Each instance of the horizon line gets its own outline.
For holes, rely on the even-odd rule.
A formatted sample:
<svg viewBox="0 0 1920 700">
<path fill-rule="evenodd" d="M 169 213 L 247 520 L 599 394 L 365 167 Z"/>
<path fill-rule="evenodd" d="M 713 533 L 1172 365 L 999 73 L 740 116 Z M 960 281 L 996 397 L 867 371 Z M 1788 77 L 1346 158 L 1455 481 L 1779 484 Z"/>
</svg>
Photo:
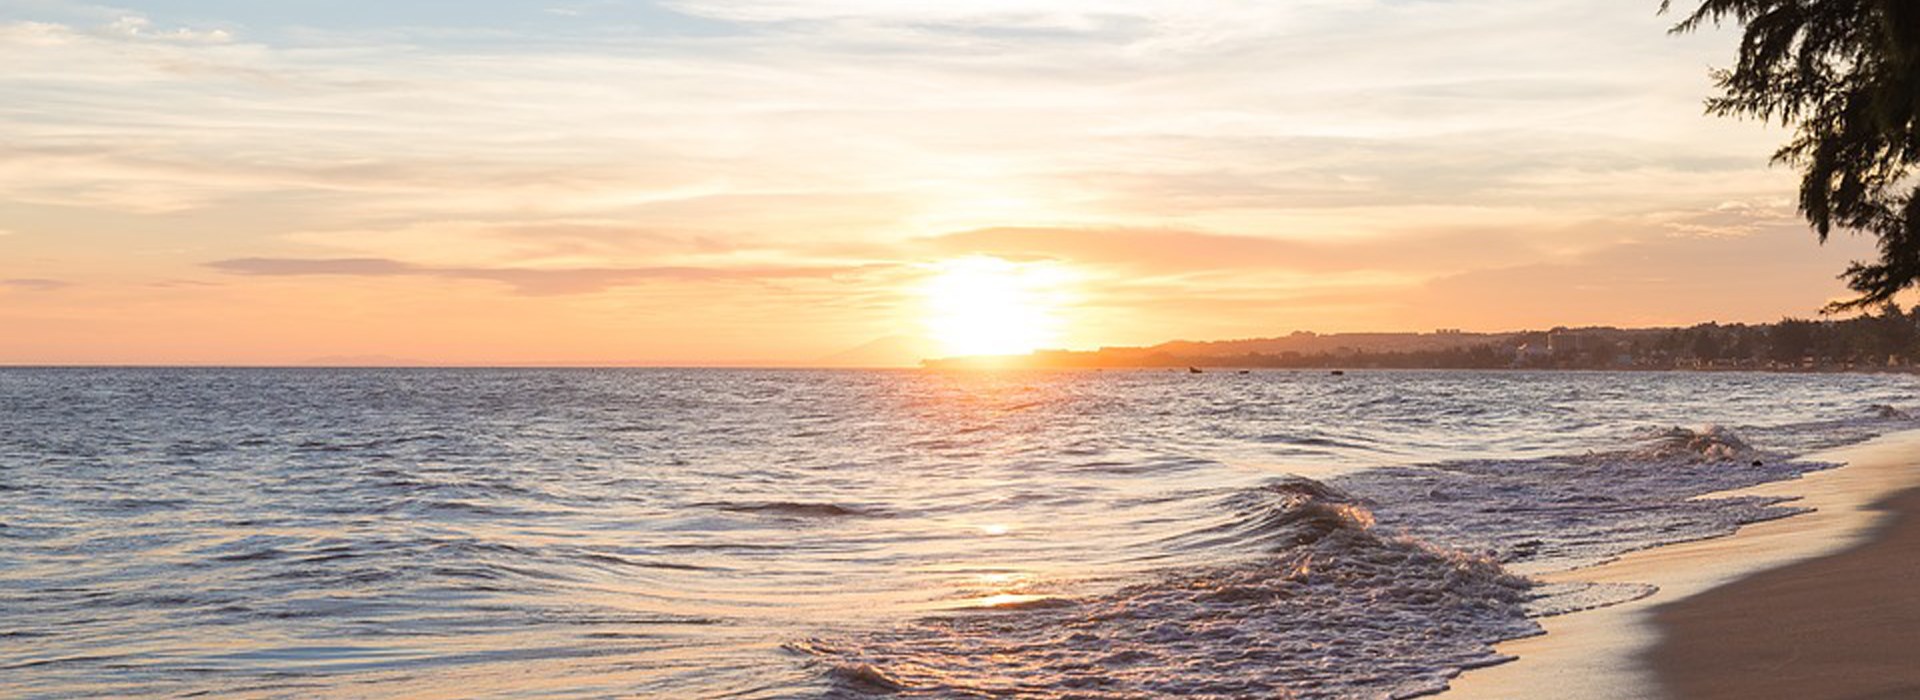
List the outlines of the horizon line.
<svg viewBox="0 0 1920 700">
<path fill-rule="evenodd" d="M 1683 330 L 1705 325 L 1728 326 L 1768 326 L 1791 320 L 1821 323 L 1836 321 L 1835 314 L 1822 313 L 1810 319 L 1784 315 L 1779 321 L 1743 322 L 1700 321 L 1687 325 L 1624 326 L 1599 324 L 1577 325 L 1556 325 L 1547 328 L 1491 331 L 1441 327 L 1429 330 L 1325 331 L 1298 329 L 1272 335 L 1203 339 L 1172 338 L 1145 345 L 1102 345 L 1090 348 L 1035 348 L 1025 353 L 998 355 L 955 355 L 919 358 L 914 364 L 847 364 L 787 363 L 749 360 L 713 363 L 590 361 L 541 361 L 459 362 L 408 361 L 404 358 L 390 358 L 393 362 L 345 363 L 321 361 L 305 362 L 234 362 L 212 361 L 156 362 L 134 361 L 72 362 L 50 361 L 0 361 L 0 369 L 166 369 L 585 369 L 654 369 L 831 370 L 928 369 L 929 363 L 969 360 L 1029 358 L 1048 353 L 1096 353 L 1107 350 L 1146 349 L 1177 343 L 1207 344 L 1283 339 L 1303 333 L 1323 337 L 1349 335 L 1476 335 L 1489 336 L 1551 333 L 1557 330 L 1609 329 L 1623 331 Z M 1862 310 L 1854 318 L 1874 315 L 1871 310 Z"/>
</svg>

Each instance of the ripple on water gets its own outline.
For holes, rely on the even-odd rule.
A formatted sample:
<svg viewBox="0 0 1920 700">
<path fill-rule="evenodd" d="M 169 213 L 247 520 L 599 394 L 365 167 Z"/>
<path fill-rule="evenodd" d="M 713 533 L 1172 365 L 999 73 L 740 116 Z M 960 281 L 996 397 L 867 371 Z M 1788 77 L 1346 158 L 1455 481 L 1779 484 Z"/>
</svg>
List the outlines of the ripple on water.
<svg viewBox="0 0 1920 700">
<path fill-rule="evenodd" d="M 1533 631 L 1533 617 L 1645 595 L 1636 586 L 1529 586 L 1519 577 L 1793 513 L 1791 502 L 1693 497 L 1824 468 L 1791 456 L 1913 424 L 1913 377 L 1494 373 L 1261 373 L 1246 377 L 1155 372 L 974 373 L 685 370 L 0 369 L 0 670 L 11 693 L 45 697 L 522 695 L 781 698 L 825 694 L 1100 696 L 1397 695 L 1435 689 L 1454 670 L 1502 661 L 1486 644 Z"/>
</svg>

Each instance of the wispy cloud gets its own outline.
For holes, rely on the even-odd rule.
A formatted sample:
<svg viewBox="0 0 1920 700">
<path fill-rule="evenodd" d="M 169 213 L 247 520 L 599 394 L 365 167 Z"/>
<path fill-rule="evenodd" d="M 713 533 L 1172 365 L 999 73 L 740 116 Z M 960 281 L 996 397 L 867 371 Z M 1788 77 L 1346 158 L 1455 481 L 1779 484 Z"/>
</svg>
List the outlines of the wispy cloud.
<svg viewBox="0 0 1920 700">
<path fill-rule="evenodd" d="M 39 292 L 45 292 L 57 290 L 69 287 L 72 283 L 62 280 L 43 278 L 11 278 L 9 279 L 0 279 L 0 286 L 20 291 Z"/>
<path fill-rule="evenodd" d="M 943 255 L 985 254 L 1013 259 L 1038 258 L 1065 260 L 1080 264 L 1113 265 L 1131 271 L 1153 273 L 1191 273 L 1213 271 L 1267 271 L 1317 274 L 1366 270 L 1436 271 L 1540 258 L 1543 254 L 1517 232 L 1485 229 L 1422 232 L 1416 235 L 1369 237 L 1305 238 L 1284 239 L 1173 229 L 999 228 L 970 231 L 924 239 L 921 244 Z"/>
<path fill-rule="evenodd" d="M 491 43 L 432 46 L 373 32 L 320 47 L 273 45 L 236 34 L 221 44 L 146 41 L 162 22 L 134 16 L 112 33 L 38 21 L 0 25 L 0 54 L 21 78 L 0 81 L 0 95 L 29 108 L 6 119 L 23 138 L 7 154 L 0 192 L 27 201 L 167 212 L 283 192 L 348 192 L 372 213 L 476 214 L 537 208 L 553 214 L 634 216 L 691 198 L 785 195 L 787 211 L 807 217 L 811 198 L 896 197 L 918 208 L 885 228 L 918 233 L 982 224 L 1111 223 L 1148 214 L 1218 229 L 1285 220 L 1289 209 L 1392 209 L 1413 204 L 1503 207 L 1530 200 L 1614 209 L 1680 201 L 1705 189 L 1718 201 L 1728 180 L 1696 181 L 1700 168 L 1750 174 L 1762 160 L 1719 125 L 1688 126 L 1701 77 L 1648 64 L 1689 54 L 1690 43 L 1663 36 L 1658 19 L 1562 0 L 1549 3 L 1292 3 L 1234 7 L 1160 2 L 1068 3 L 1037 12 L 1015 2 L 921 6 L 863 2 L 674 3 L 682 13 L 762 26 L 750 35 L 555 46 L 507 33 Z M 935 24 L 980 27 L 981 35 L 946 39 L 927 32 Z M 1075 28 L 1075 37 L 993 33 L 1035 27 Z M 1495 34 L 1494 43 L 1444 39 L 1454 33 Z M 1571 41 L 1559 27 L 1583 21 L 1588 31 Z M 728 227 L 726 212 L 707 212 L 707 223 Z M 1363 226 L 1373 212 L 1359 211 L 1342 223 Z"/>
<path fill-rule="evenodd" d="M 170 28 L 158 27 L 147 17 L 135 14 L 123 15 L 101 28 L 102 32 L 116 36 L 135 39 L 199 43 L 220 43 L 229 41 L 233 38 L 232 34 L 222 28 L 198 29 L 186 27 L 174 27 Z"/>
<path fill-rule="evenodd" d="M 492 281 L 509 285 L 521 293 L 535 295 L 584 294 L 620 287 L 663 281 L 683 282 L 756 281 L 798 279 L 820 279 L 860 272 L 860 268 L 787 267 L 734 268 L 664 267 L 543 269 L 539 268 L 436 268 L 377 258 L 299 259 L 283 258 L 238 258 L 210 262 L 207 266 L 228 273 L 258 276 L 346 276 L 369 277 L 409 276 Z"/>
</svg>

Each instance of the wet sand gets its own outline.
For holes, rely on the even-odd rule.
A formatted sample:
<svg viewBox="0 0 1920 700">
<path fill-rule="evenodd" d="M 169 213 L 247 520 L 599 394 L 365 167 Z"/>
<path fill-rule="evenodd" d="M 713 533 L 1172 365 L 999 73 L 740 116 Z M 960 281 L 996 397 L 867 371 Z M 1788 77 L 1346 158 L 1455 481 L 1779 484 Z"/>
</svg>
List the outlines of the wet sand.
<svg viewBox="0 0 1920 700">
<path fill-rule="evenodd" d="M 1920 698 L 1920 517 L 1920 490 L 1910 490 L 1880 504 L 1891 516 L 1868 543 L 1843 552 L 1762 573 L 1659 608 L 1653 618 L 1665 637 L 1649 651 L 1648 662 L 1663 686 L 1675 697 L 1689 699 L 1742 698 Z"/>
<path fill-rule="evenodd" d="M 1518 657 L 1514 662 L 1462 674 L 1441 697 L 1445 700 L 1551 697 L 1560 700 L 1615 700 L 1625 698 L 1920 698 L 1911 684 L 1913 669 L 1885 667 L 1894 659 L 1920 667 L 1920 650 L 1911 634 L 1920 627 L 1913 617 L 1880 623 L 1896 604 L 1910 614 L 1920 609 L 1920 505 L 1920 495 L 1905 493 L 1920 486 L 1920 431 L 1908 431 L 1809 457 L 1848 466 L 1720 495 L 1746 494 L 1801 497 L 1797 504 L 1815 512 L 1747 526 L 1732 536 L 1633 552 L 1602 566 L 1540 576 L 1542 580 L 1653 584 L 1659 592 L 1638 601 L 1541 620 L 1548 634 L 1499 644 L 1498 651 Z M 1748 663 L 1750 651 L 1720 651 L 1733 635 L 1739 644 L 1791 644 L 1763 662 Z M 1832 638 L 1795 642 L 1796 634 L 1815 634 L 1792 619 L 1823 628 Z M 1883 503 L 1915 516 L 1892 519 Z M 1750 682 L 1754 685 L 1717 691 L 1720 683 Z M 1788 675 L 1805 676 L 1803 685 L 1788 685 Z M 1805 669 L 1782 668 L 1790 656 Z M 1841 685 L 1833 676 L 1863 676 Z M 1688 617 L 1688 622 L 1668 622 L 1667 616 Z"/>
</svg>

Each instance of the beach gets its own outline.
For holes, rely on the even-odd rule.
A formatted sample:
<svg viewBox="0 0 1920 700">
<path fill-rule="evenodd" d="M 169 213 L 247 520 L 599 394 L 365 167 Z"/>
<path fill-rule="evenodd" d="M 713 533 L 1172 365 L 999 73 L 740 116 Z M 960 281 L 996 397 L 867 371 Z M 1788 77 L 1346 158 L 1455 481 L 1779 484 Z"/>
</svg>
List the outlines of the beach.
<svg viewBox="0 0 1920 700">
<path fill-rule="evenodd" d="M 1664 635 L 1647 658 L 1662 685 L 1679 698 L 1920 698 L 1920 588 L 1920 519 L 1920 490 L 1907 490 L 1879 505 L 1887 517 L 1867 543 L 1842 552 L 1769 571 L 1657 609 L 1653 618 Z"/>
<path fill-rule="evenodd" d="M 1518 659 L 1505 665 L 1471 672 L 1455 679 L 1447 698 L 1903 698 L 1920 696 L 1920 599 L 1913 584 L 1920 572 L 1920 457 L 1920 432 L 1907 431 L 1809 457 L 1847 466 L 1719 495 L 1797 496 L 1810 513 L 1749 525 L 1732 536 L 1633 552 L 1605 565 L 1541 577 L 1550 582 L 1575 581 L 1653 584 L 1659 591 L 1630 603 L 1544 619 L 1545 635 L 1500 644 L 1499 650 Z"/>
</svg>

